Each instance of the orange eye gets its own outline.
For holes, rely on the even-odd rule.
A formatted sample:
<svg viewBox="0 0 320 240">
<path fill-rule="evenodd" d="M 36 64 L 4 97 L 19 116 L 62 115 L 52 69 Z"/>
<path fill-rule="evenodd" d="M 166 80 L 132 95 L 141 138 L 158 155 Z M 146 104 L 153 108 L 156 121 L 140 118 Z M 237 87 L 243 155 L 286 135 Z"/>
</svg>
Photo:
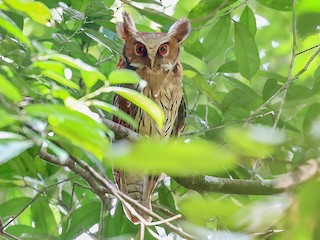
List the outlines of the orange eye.
<svg viewBox="0 0 320 240">
<path fill-rule="evenodd" d="M 169 46 L 167 44 L 163 44 L 159 46 L 161 47 L 158 48 L 158 52 L 161 56 L 165 56 L 168 52 L 169 50 Z"/>
<path fill-rule="evenodd" d="M 142 55 L 146 54 L 146 48 L 143 44 L 139 43 L 137 45 L 136 43 L 135 50 L 136 54 L 141 56 Z"/>
</svg>

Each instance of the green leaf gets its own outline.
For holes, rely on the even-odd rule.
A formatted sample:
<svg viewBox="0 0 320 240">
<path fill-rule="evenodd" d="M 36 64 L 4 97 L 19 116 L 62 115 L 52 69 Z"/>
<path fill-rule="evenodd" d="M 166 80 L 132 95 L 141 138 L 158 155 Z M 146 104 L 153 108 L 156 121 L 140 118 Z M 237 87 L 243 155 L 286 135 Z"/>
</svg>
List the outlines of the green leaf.
<svg viewBox="0 0 320 240">
<path fill-rule="evenodd" d="M 67 231 L 62 233 L 62 239 L 74 239 L 78 236 L 83 232 L 87 230 L 99 221 L 100 211 L 100 207 L 101 205 L 99 201 L 91 201 L 90 203 L 82 205 L 82 206 L 74 210 L 71 214 L 70 222 L 68 222 L 69 226 L 67 227 L 68 226 L 63 227 L 63 229 Z"/>
<path fill-rule="evenodd" d="M 236 2 L 236 0 L 230 0 L 226 1 L 222 0 L 201 0 L 190 12 L 188 16 L 192 23 L 193 27 L 197 27 L 202 25 L 204 21 L 207 21 L 212 18 L 207 17 L 207 15 L 209 15 L 217 9 L 217 8 L 222 6 L 222 9 Z"/>
<path fill-rule="evenodd" d="M 115 116 L 116 116 L 130 124 L 133 128 L 137 128 L 137 124 L 135 120 L 128 114 L 117 107 L 111 104 L 97 100 L 90 100 L 85 103 L 87 103 L 91 106 L 94 106 L 106 111 Z"/>
<path fill-rule="evenodd" d="M 159 202 L 160 204 L 169 208 L 173 211 L 176 211 L 175 202 L 174 198 L 173 197 L 172 192 L 168 189 L 164 183 L 162 183 L 157 189 L 159 200 Z"/>
<path fill-rule="evenodd" d="M 141 79 L 138 74 L 134 71 L 126 69 L 121 69 L 119 70 L 115 70 L 110 73 L 108 77 L 108 78 L 110 85 L 123 84 L 139 84 L 141 80 Z"/>
<path fill-rule="evenodd" d="M 42 71 L 42 73 L 44 76 L 48 77 L 57 82 L 68 87 L 78 90 L 80 90 L 79 86 L 75 83 L 70 80 L 67 79 L 63 76 L 53 71 L 49 70 L 46 70 Z"/>
<path fill-rule="evenodd" d="M 7 16 L 2 12 L 0 12 L 0 27 L 4 29 L 30 48 L 31 48 L 31 44 L 30 40 L 26 37 L 15 23 L 14 21 L 13 21 Z"/>
<path fill-rule="evenodd" d="M 263 5 L 276 10 L 285 11 L 291 11 L 292 9 L 292 0 L 255 0 L 258 2 Z"/>
<path fill-rule="evenodd" d="M 17 121 L 16 117 L 8 113 L 4 110 L 0 108 L 0 120 L 1 118 L 0 124 L 0 128 L 2 128 L 10 125 L 16 122 Z"/>
<path fill-rule="evenodd" d="M 313 143 L 313 146 L 315 143 L 316 147 L 319 143 L 320 141 L 320 127 L 319 129 L 320 123 L 320 113 L 319 111 L 320 107 L 320 103 L 316 103 L 312 104 L 308 107 L 304 117 L 303 124 L 303 130 L 306 140 L 307 143 L 309 144 Z"/>
<path fill-rule="evenodd" d="M 258 71 L 260 64 L 260 60 L 258 50 L 256 44 L 252 35 L 248 29 L 243 26 L 239 23 L 235 22 L 234 25 L 235 30 L 234 34 L 235 42 L 235 50 L 236 60 L 239 68 L 240 74 L 250 80 L 256 73 Z"/>
<path fill-rule="evenodd" d="M 1 151 L 0 160 L 0 164 L 2 164 L 6 162 L 19 155 L 27 149 L 33 146 L 33 142 L 30 140 L 25 140 L 21 141 L 17 140 L 0 140 L 0 153 Z"/>
<path fill-rule="evenodd" d="M 251 125 L 245 129 L 235 128 L 231 128 L 227 129 L 226 134 L 229 143 L 234 149 L 240 153 L 248 156 L 261 158 L 269 156 L 274 150 L 275 146 L 283 144 L 286 142 L 286 135 L 284 131 L 273 129 L 271 127 L 260 125 Z"/>
<path fill-rule="evenodd" d="M 32 105 L 28 105 L 25 109 L 29 115 L 40 117 L 47 117 L 50 125 L 55 133 L 63 137 L 69 141 L 73 144 L 94 154 L 98 159 L 102 159 L 105 153 L 105 149 L 108 147 L 109 143 L 105 135 L 106 127 L 103 125 L 98 123 L 91 118 L 86 115 L 74 110 L 65 107 L 60 105 L 46 104 L 36 104 Z"/>
<path fill-rule="evenodd" d="M 96 68 L 89 65 L 85 63 L 80 59 L 75 59 L 69 56 L 62 54 L 49 54 L 44 57 L 44 59 L 50 59 L 54 60 L 59 61 L 69 66 L 77 69 L 80 70 L 81 75 L 87 87 L 90 88 L 99 80 L 105 81 L 107 80 L 105 76 Z"/>
<path fill-rule="evenodd" d="M 15 102 L 18 102 L 23 100 L 22 96 L 19 90 L 8 80 L 2 75 L 0 73 L 0 84 L 1 88 L 0 89 L 0 93 L 1 93 L 8 98 Z"/>
<path fill-rule="evenodd" d="M 227 62 L 220 66 L 218 70 L 217 71 L 217 72 L 228 73 L 235 73 L 239 72 L 238 65 L 236 60 L 232 60 L 232 61 Z"/>
<path fill-rule="evenodd" d="M 33 222 L 35 226 L 35 228 L 43 233 L 49 233 L 53 235 L 53 236 L 57 236 L 58 234 L 56 227 L 57 229 L 57 224 L 54 217 L 53 213 L 49 205 L 50 202 L 48 201 L 47 197 L 41 196 L 36 199 L 36 201 L 32 203 L 31 207 L 31 211 L 33 218 Z"/>
<path fill-rule="evenodd" d="M 115 146 L 111 153 L 110 158 L 115 166 L 132 172 L 159 174 L 163 172 L 173 176 L 181 176 L 209 174 L 213 174 L 224 171 L 233 167 L 236 161 L 236 157 L 226 149 L 220 147 L 212 143 L 201 141 L 192 141 L 188 144 L 177 141 L 169 141 L 168 143 L 164 143 L 146 140 L 138 142 L 134 146 L 121 144 L 117 146 Z"/>
<path fill-rule="evenodd" d="M 110 39 L 103 34 L 94 30 L 87 28 L 82 28 L 83 32 L 89 37 L 96 42 L 100 44 L 106 48 L 110 51 L 115 53 L 118 54 L 119 52 L 119 47 L 115 44 L 113 40 Z"/>
<path fill-rule="evenodd" d="M 204 49 L 208 49 L 205 53 L 205 59 L 208 61 L 213 59 L 225 49 L 224 47 L 226 43 L 228 40 L 230 25 L 230 15 L 227 15 L 221 18 L 220 18 L 218 22 L 214 25 L 208 34 L 204 39 L 203 43 L 204 47 Z"/>
<path fill-rule="evenodd" d="M 189 221 L 202 225 L 205 225 L 207 221 L 209 221 L 212 219 L 220 217 L 228 217 L 232 215 L 241 207 L 229 198 L 225 199 L 216 200 L 208 197 L 204 198 L 197 196 L 192 196 L 184 199 L 179 203 L 179 207 L 182 213 L 186 216 Z"/>
<path fill-rule="evenodd" d="M 271 78 L 272 79 L 268 79 L 265 84 L 263 90 L 263 92 L 262 97 L 263 95 L 263 100 L 266 101 L 278 91 L 281 87 L 276 80 Z"/>
<path fill-rule="evenodd" d="M 51 17 L 51 15 L 50 11 L 46 5 L 41 2 L 37 1 L 32 1 L 12 0 L 3 0 L 3 2 L 11 8 L 19 12 L 23 13 L 27 15 L 33 20 L 44 25 L 48 22 Z"/>
<path fill-rule="evenodd" d="M 155 121 L 160 128 L 162 128 L 165 117 L 165 116 L 162 110 L 157 104 L 147 97 L 134 90 L 126 88 L 120 87 L 110 87 L 105 89 L 106 92 L 110 92 L 110 91 L 114 92 L 130 101 L 134 104 L 142 109 L 150 115 Z"/>
<path fill-rule="evenodd" d="M 0 215 L 2 218 L 6 217 L 13 216 L 20 212 L 24 206 L 26 206 L 31 200 L 31 198 L 27 197 L 16 197 L 5 202 L 0 205 Z"/>
<path fill-rule="evenodd" d="M 94 0 L 89 4 L 85 10 L 85 16 L 91 18 L 104 18 L 104 20 L 109 21 L 113 16 L 113 11 L 110 9 L 103 3 L 99 0 Z"/>
<path fill-rule="evenodd" d="M 248 4 L 245 9 L 243 11 L 241 15 L 240 20 L 239 22 L 249 30 L 252 36 L 255 36 L 257 30 L 256 25 L 256 21 L 255 16 L 253 12 L 249 6 L 248 8 Z"/>
</svg>

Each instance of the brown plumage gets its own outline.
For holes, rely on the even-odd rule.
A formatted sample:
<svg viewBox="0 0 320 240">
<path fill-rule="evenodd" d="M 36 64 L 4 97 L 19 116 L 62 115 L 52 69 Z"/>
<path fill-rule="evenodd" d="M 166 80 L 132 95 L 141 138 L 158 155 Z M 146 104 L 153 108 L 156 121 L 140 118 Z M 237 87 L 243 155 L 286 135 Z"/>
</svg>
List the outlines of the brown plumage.
<svg viewBox="0 0 320 240">
<path fill-rule="evenodd" d="M 191 27 L 189 21 L 183 18 L 174 23 L 167 33 L 151 33 L 139 32 L 136 28 L 134 22 L 127 12 L 123 12 L 123 23 L 117 23 L 117 33 L 124 41 L 123 53 L 118 63 L 118 68 L 126 68 L 136 71 L 141 78 L 147 82 L 147 86 L 142 89 L 135 85 L 122 85 L 122 86 L 137 90 L 154 101 L 161 107 L 165 114 L 165 120 L 162 128 L 159 128 L 155 121 L 144 111 L 117 94 L 114 99 L 114 105 L 132 116 L 138 122 L 138 127 L 136 130 L 139 134 L 163 138 L 168 138 L 173 135 L 178 135 L 182 132 L 185 122 L 185 104 L 183 99 L 182 82 L 182 67 L 179 55 L 179 47 L 181 43 L 189 34 Z M 114 170 L 115 181 L 119 189 L 151 210 L 151 202 L 150 197 L 159 180 L 159 176 L 145 176 L 134 173 L 125 172 L 120 170 Z M 124 206 L 124 210 L 128 218 L 134 223 L 138 223 L 138 219 Z M 130 128 L 128 124 L 114 116 L 113 121 Z M 147 220 L 152 220 L 139 211 L 136 211 Z"/>
</svg>

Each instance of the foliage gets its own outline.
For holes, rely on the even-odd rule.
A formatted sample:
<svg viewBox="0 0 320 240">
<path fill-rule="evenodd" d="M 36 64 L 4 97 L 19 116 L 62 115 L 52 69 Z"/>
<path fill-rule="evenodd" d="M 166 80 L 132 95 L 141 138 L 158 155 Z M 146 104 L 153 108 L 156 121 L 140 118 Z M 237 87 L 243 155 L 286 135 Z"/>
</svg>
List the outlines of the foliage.
<svg viewBox="0 0 320 240">
<path fill-rule="evenodd" d="M 199 239 L 225 238 L 232 239 L 249 239 L 257 237 L 264 239 L 319 239 L 320 228 L 317 163 L 306 173 L 298 170 L 311 159 L 319 159 L 320 121 L 320 69 L 319 46 L 320 6 L 317 0 L 195 0 L 164 1 L 152 0 L 121 1 L 105 0 L 41 0 L 37 1 L 15 0 L 1 0 L 0 5 L 0 192 L 1 239 L 80 239 L 90 233 L 101 239 L 128 239 L 136 235 L 140 228 L 131 224 L 125 217 L 120 204 L 115 204 L 114 196 L 108 196 L 109 205 L 101 204 L 97 193 L 91 191 L 83 175 L 66 168 L 70 159 L 83 161 L 112 182 L 112 164 L 136 171 L 157 172 L 164 171 L 170 175 L 156 190 L 153 199 L 155 212 L 166 218 L 181 213 L 184 220 L 172 222 Z M 131 145 L 127 143 L 111 144 L 118 132 L 104 121 L 114 115 L 123 119 L 135 129 L 136 123 L 132 118 L 112 105 L 112 96 L 116 93 L 128 99 L 150 114 L 161 127 L 164 117 L 162 111 L 155 103 L 134 91 L 116 85 L 120 83 L 141 83 L 135 72 L 115 70 L 122 43 L 115 33 L 115 15 L 119 21 L 123 9 L 129 11 L 142 31 L 167 30 L 175 20 L 181 17 L 189 17 L 193 28 L 189 37 L 183 44 L 181 55 L 184 71 L 184 89 L 188 113 L 186 129 L 180 140 L 162 144 L 147 140 Z M 223 178 L 249 181 L 278 178 L 280 174 L 289 175 L 290 182 L 281 195 L 255 196 L 249 193 L 240 195 L 212 192 L 204 195 L 200 184 L 194 187 L 200 194 L 181 186 L 178 176 L 189 178 L 207 174 Z M 155 233 L 168 239 L 180 239 L 181 232 L 162 224 L 162 228 L 145 226 L 151 233 L 146 232 L 145 239 L 153 239 Z M 41 148 L 57 157 L 57 161 L 49 163 L 38 155 Z"/>
</svg>

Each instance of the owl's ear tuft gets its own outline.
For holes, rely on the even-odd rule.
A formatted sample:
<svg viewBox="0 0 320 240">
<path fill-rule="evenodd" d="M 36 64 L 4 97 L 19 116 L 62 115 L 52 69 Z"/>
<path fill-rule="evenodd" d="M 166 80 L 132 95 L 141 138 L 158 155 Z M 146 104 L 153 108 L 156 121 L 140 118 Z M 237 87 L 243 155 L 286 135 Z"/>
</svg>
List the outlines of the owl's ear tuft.
<svg viewBox="0 0 320 240">
<path fill-rule="evenodd" d="M 187 38 L 191 30 L 191 25 L 189 20 L 185 18 L 180 18 L 182 19 L 177 20 L 170 28 L 168 32 L 172 37 L 176 38 L 178 42 L 181 42 Z"/>
<path fill-rule="evenodd" d="M 116 30 L 121 39 L 125 39 L 129 36 L 130 36 L 134 35 L 137 31 L 135 24 L 133 20 L 130 16 L 125 10 L 123 13 L 123 23 L 119 22 L 116 25 Z"/>
</svg>

